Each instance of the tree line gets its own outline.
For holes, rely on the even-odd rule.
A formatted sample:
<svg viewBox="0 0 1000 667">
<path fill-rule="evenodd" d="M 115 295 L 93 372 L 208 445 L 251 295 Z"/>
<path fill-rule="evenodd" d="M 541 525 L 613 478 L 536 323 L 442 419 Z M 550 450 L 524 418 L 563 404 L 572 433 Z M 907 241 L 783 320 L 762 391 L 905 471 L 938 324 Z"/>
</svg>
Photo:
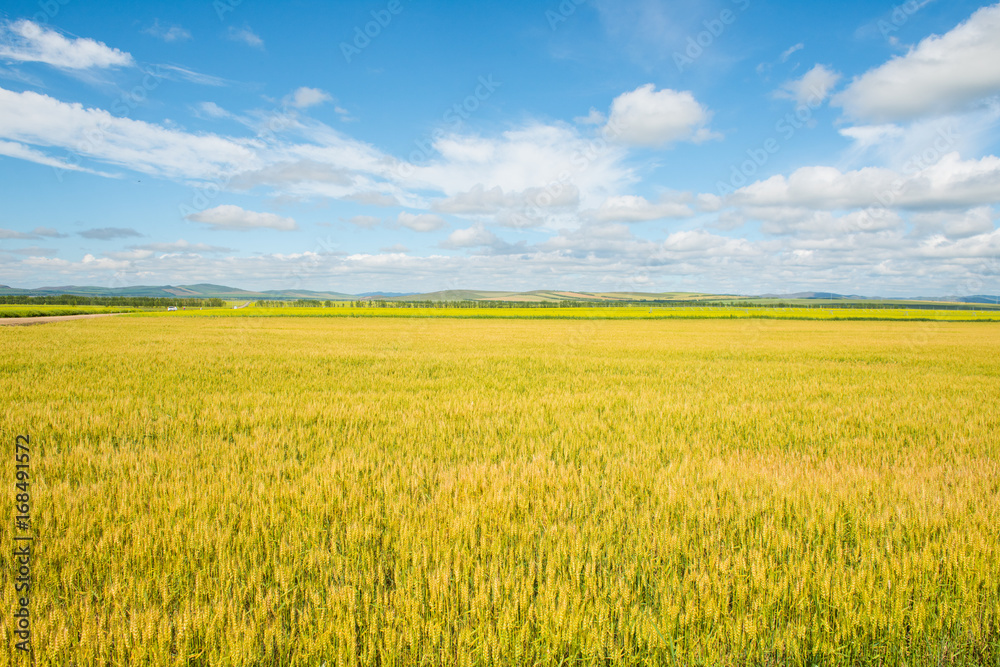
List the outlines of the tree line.
<svg viewBox="0 0 1000 667">
<path fill-rule="evenodd" d="M 220 298 L 206 298 L 202 299 L 184 298 L 156 297 L 89 296 L 69 295 L 58 295 L 35 296 L 23 295 L 0 295 L 0 304 L 13 305 L 58 305 L 81 306 L 111 306 L 134 307 L 197 307 L 220 308 L 225 307 L 225 301 Z"/>
</svg>

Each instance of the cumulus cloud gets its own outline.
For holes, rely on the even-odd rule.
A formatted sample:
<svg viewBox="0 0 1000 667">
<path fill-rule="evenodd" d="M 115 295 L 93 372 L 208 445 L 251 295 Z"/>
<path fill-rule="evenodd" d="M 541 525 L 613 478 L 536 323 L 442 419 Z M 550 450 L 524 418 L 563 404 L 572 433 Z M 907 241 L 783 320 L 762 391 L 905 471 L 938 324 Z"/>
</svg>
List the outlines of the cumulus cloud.
<svg viewBox="0 0 1000 667">
<path fill-rule="evenodd" d="M 819 166 L 800 168 L 788 176 L 778 175 L 737 190 L 729 198 L 729 203 L 738 205 L 812 207 L 823 209 L 844 209 L 868 207 L 935 208 L 967 207 L 1000 201 L 1000 157 L 988 156 L 978 160 L 962 160 L 957 152 L 951 152 L 929 166 L 911 165 L 912 171 L 902 173 L 889 169 L 870 167 L 854 171 L 842 172 L 836 168 Z"/>
<path fill-rule="evenodd" d="M 299 228 L 293 218 L 281 217 L 275 214 L 248 211 L 234 205 L 222 205 L 207 210 L 190 214 L 184 217 L 189 220 L 209 225 L 212 230 L 225 230 L 246 231 L 256 229 L 272 229 L 280 231 L 293 231 Z"/>
<path fill-rule="evenodd" d="M 774 95 L 779 98 L 795 100 L 798 104 L 808 104 L 815 107 L 824 101 L 841 77 L 840 74 L 818 63 L 801 78 L 787 82 Z"/>
<path fill-rule="evenodd" d="M 195 108 L 200 116 L 219 119 L 224 118 L 228 118 L 233 115 L 214 102 L 209 101 L 200 103 Z"/>
<path fill-rule="evenodd" d="M 68 38 L 50 28 L 42 26 L 28 20 L 0 23 L 0 59 L 22 62 L 41 62 L 61 69 L 74 70 L 86 70 L 94 68 L 110 68 L 131 66 L 135 64 L 131 55 L 89 38 Z"/>
<path fill-rule="evenodd" d="M 451 248 L 470 248 L 484 246 L 490 246 L 496 244 L 499 240 L 497 236 L 482 225 L 476 225 L 468 228 L 453 231 L 442 245 Z"/>
<path fill-rule="evenodd" d="M 706 127 L 711 117 L 710 112 L 696 100 L 691 92 L 666 89 L 656 91 L 654 84 L 646 84 L 633 91 L 622 94 L 613 101 L 606 131 L 625 143 L 638 146 L 660 147 L 679 141 L 701 142 L 717 136 Z"/>
<path fill-rule="evenodd" d="M 300 87 L 287 97 L 285 101 L 290 106 L 302 109 L 322 104 L 333 100 L 330 95 L 321 89 L 305 87 Z"/>
<path fill-rule="evenodd" d="M 933 35 L 925 39 L 903 56 L 898 56 L 854 79 L 846 90 L 834 97 L 834 104 L 841 106 L 853 117 L 878 122 L 906 120 L 962 110 L 978 100 L 1000 93 L 1000 27 L 1000 4 L 980 9 L 959 26 L 941 36 Z"/>
<path fill-rule="evenodd" d="M 414 214 L 403 211 L 399 213 L 397 221 L 399 225 L 415 231 L 424 233 L 436 231 L 447 226 L 445 220 L 439 216 L 432 214 Z"/>
<path fill-rule="evenodd" d="M 640 196 L 627 195 L 607 198 L 596 210 L 585 211 L 583 214 L 586 218 L 600 222 L 635 222 L 648 221 L 669 218 L 680 218 L 692 216 L 693 212 L 688 205 L 675 201 L 663 200 L 657 203 L 653 203 Z"/>
<path fill-rule="evenodd" d="M 534 187 L 521 191 L 505 192 L 499 185 L 488 189 L 481 184 L 476 184 L 472 189 L 432 203 L 432 208 L 440 212 L 461 215 L 489 215 L 496 214 L 508 209 L 544 209 L 576 206 L 579 202 L 579 189 L 571 184 L 554 184 L 546 188 Z"/>
<path fill-rule="evenodd" d="M 996 228 L 996 216 L 990 206 L 982 206 L 963 211 L 939 211 L 914 213 L 910 219 L 916 229 L 923 235 L 930 235 L 941 234 L 950 239 L 958 239 L 993 233 Z"/>
</svg>

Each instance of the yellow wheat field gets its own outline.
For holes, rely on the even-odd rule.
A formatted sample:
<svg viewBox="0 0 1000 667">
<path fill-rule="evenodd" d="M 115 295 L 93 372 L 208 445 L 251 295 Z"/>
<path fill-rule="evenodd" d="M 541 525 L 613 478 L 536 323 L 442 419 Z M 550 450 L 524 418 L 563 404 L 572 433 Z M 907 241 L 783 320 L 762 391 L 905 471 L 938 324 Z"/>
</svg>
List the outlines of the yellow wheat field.
<svg viewBox="0 0 1000 667">
<path fill-rule="evenodd" d="M 639 321 L 251 318 L 119 318 L 0 329 L 0 428 L 9 453 L 17 433 L 31 434 L 36 549 L 31 609 L 37 665 L 877 665 L 1000 664 L 1000 326 L 986 323 L 671 320 Z M 25 664 L 12 647 L 11 532 L 5 529 L 0 594 L 4 632 L 0 664 Z M 6 526 L 14 512 L 12 474 L 0 503 Z"/>
</svg>

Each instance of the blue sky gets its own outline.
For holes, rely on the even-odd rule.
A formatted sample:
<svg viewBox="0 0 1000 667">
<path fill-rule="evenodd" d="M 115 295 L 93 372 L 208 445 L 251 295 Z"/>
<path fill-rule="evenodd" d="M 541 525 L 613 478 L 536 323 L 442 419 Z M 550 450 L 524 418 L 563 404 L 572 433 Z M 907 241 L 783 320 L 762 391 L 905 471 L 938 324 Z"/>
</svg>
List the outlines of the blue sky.
<svg viewBox="0 0 1000 667">
<path fill-rule="evenodd" d="M 749 294 L 809 290 L 894 296 L 998 293 L 1000 289 L 998 117 L 1000 105 L 1000 5 L 955 1 L 802 3 L 737 0 L 662 2 L 657 0 L 472 3 L 390 0 L 328 3 L 233 0 L 139 4 L 75 0 L 7 1 L 0 15 L 0 284 L 19 286 L 219 283 L 251 289 L 309 289 L 347 292 L 457 289 L 570 289 L 600 291 L 705 291 Z"/>
</svg>

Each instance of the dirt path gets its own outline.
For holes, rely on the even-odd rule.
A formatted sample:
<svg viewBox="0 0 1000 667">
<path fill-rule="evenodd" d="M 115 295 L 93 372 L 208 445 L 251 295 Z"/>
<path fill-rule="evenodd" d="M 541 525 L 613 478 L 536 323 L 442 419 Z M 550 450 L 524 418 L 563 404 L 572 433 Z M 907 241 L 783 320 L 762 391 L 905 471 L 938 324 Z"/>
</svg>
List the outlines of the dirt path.
<svg viewBox="0 0 1000 667">
<path fill-rule="evenodd" d="M 98 314 L 87 314 L 60 316 L 20 317 L 0 317 L 0 326 L 5 325 L 30 325 L 69 320 L 84 319 L 114 316 L 120 313 L 100 313 Z"/>
</svg>

